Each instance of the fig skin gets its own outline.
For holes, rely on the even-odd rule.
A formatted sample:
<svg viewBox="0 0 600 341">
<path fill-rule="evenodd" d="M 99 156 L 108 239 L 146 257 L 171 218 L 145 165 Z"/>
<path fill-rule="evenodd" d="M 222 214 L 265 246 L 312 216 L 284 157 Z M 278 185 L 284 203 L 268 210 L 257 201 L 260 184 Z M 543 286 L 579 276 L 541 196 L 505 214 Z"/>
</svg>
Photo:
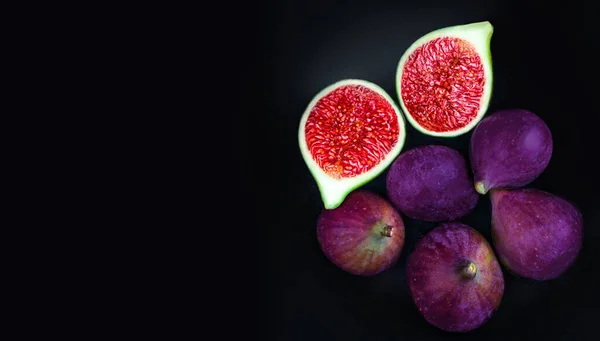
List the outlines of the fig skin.
<svg viewBox="0 0 600 341">
<path fill-rule="evenodd" d="M 504 291 L 504 279 L 502 271 L 490 245 L 482 235 L 470 226 L 457 222 L 442 223 L 426 234 L 418 241 L 407 262 L 407 279 L 411 295 L 420 313 L 429 323 L 447 332 L 466 332 L 477 328 L 489 320 L 500 304 Z"/>
<path fill-rule="evenodd" d="M 322 251 L 331 262 L 343 270 L 355 275 L 372 276 L 380 273 L 388 269 L 396 263 L 401 253 L 405 239 L 405 230 L 402 218 L 393 206 L 384 198 L 372 192 L 364 190 L 357 190 L 349 194 L 339 207 L 334 209 L 322 211 L 317 221 L 317 238 Z"/>
<path fill-rule="evenodd" d="M 494 188 L 513 188 L 525 186 L 537 178 L 545 169 L 550 161 L 553 148 L 552 135 L 550 129 L 541 118 L 529 111 L 521 109 L 504 109 L 496 112 L 484 118 L 477 126 L 473 132 L 470 142 L 470 157 L 476 189 L 482 195 Z"/>
<path fill-rule="evenodd" d="M 460 218 L 468 214 L 475 207 L 480 197 L 475 190 L 466 160 L 459 152 L 449 147 L 438 145 L 429 145 L 417 147 L 402 153 L 392 164 L 388 172 L 386 181 L 387 193 L 390 200 L 403 214 L 413 219 L 430 222 L 437 222 L 448 221 Z"/>
<path fill-rule="evenodd" d="M 583 231 L 583 221 L 581 213 L 573 204 L 562 198 L 553 194 L 539 190 L 528 188 L 523 189 L 496 189 L 491 191 L 492 217 L 492 230 L 493 242 L 501 262 L 505 267 L 518 276 L 538 280 L 547 280 L 556 278 L 566 271 L 575 261 L 582 247 Z"/>
</svg>

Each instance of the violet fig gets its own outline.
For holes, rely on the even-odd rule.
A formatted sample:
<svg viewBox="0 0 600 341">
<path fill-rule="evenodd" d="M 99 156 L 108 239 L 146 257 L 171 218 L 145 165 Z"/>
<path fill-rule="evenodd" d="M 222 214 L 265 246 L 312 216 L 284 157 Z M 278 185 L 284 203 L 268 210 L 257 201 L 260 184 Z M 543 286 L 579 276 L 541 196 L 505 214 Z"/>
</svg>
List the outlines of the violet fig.
<svg viewBox="0 0 600 341">
<path fill-rule="evenodd" d="M 502 270 L 489 244 L 481 234 L 474 229 L 462 223 L 452 222 L 442 224 L 425 234 L 417 243 L 408 260 L 407 267 L 407 279 L 412 297 L 420 313 L 431 324 L 445 331 L 464 332 L 477 328 L 489 319 L 500 304 L 504 290 L 504 280 Z"/>
<path fill-rule="evenodd" d="M 582 246 L 583 230 L 583 222 L 581 213 L 573 204 L 558 196 L 536 189 L 496 189 L 491 191 L 492 217 L 492 230 L 493 242 L 500 260 L 504 266 L 519 276 L 539 280 L 546 280 L 558 277 L 573 264 Z"/>
<path fill-rule="evenodd" d="M 377 194 L 364 190 L 358 190 L 350 193 L 336 209 L 324 209 L 317 220 L 317 236 L 321 249 L 329 260 L 341 269 L 356 275 L 372 276 L 386 270 L 396 263 L 404 244 L 405 236 L 404 224 L 401 216 L 387 200 Z"/>
<path fill-rule="evenodd" d="M 534 180 L 542 173 L 549 163 L 553 149 L 552 136 L 549 128 L 542 119 L 530 111 L 519 109 L 509 109 L 498 111 L 485 117 L 474 130 L 470 142 L 470 156 L 476 190 L 483 195 L 493 188 L 512 188 L 525 186 Z"/>
<path fill-rule="evenodd" d="M 402 153 L 392 164 L 388 172 L 386 186 L 389 199 L 402 213 L 411 218 L 423 221 L 438 222 L 456 219 L 464 216 L 470 212 L 478 202 L 479 196 L 475 190 L 465 159 L 459 152 L 449 147 L 438 145 L 430 145 L 417 147 Z"/>
</svg>

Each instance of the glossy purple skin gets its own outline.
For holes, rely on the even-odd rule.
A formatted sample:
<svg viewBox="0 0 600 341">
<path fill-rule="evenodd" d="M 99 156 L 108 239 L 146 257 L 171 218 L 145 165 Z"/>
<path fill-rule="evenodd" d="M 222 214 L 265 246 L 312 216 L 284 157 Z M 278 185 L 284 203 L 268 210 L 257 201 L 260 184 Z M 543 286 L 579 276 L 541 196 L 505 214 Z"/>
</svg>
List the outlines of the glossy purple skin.
<svg viewBox="0 0 600 341">
<path fill-rule="evenodd" d="M 402 213 L 411 218 L 423 221 L 436 222 L 453 220 L 464 216 L 470 212 L 478 202 L 479 196 L 475 189 L 464 157 L 457 151 L 449 147 L 437 145 L 420 146 L 404 152 L 391 165 L 387 175 L 387 193 L 390 200 Z"/>
<path fill-rule="evenodd" d="M 491 317 L 500 304 L 504 289 L 504 280 L 501 268 L 489 244 L 481 234 L 467 225 L 456 222 L 442 224 L 430 231 L 418 241 L 408 260 L 407 267 L 407 279 L 412 297 L 421 315 L 431 324 L 443 330 L 453 332 L 466 332 L 479 327 Z M 468 262 L 473 262 L 477 270 L 474 278 L 465 278 L 460 272 Z"/>
<path fill-rule="evenodd" d="M 476 126 L 471 137 L 470 146 L 470 157 L 475 183 L 481 182 L 484 189 L 479 191 L 483 194 L 493 188 L 508 188 L 521 187 L 531 182 L 539 176 L 549 164 L 553 149 L 552 136 L 550 130 L 543 120 L 533 113 L 520 109 L 508 109 L 496 112 L 486 117 Z"/>
<path fill-rule="evenodd" d="M 372 276 L 386 270 L 396 263 L 400 255 L 405 239 L 405 230 L 402 218 L 392 205 L 382 197 L 374 193 L 363 190 L 358 190 L 349 194 L 341 205 L 334 209 L 322 211 L 317 222 L 317 236 L 320 247 L 329 260 L 343 270 L 356 275 Z M 389 230 L 391 236 L 386 236 L 381 233 Z"/>
<path fill-rule="evenodd" d="M 491 191 L 492 215 L 492 226 L 493 242 L 501 262 L 514 273 L 523 277 L 539 280 L 553 279 L 559 276 L 573 264 L 582 246 L 583 230 L 583 222 L 581 213 L 574 205 L 564 199 L 552 194 L 534 189 L 497 189 Z"/>
</svg>

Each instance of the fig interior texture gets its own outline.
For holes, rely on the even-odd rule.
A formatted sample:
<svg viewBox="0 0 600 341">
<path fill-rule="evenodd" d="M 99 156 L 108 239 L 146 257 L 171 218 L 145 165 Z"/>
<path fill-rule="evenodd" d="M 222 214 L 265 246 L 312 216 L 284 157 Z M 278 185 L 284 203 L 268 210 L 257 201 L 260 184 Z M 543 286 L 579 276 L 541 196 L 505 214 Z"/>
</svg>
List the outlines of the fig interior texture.
<svg viewBox="0 0 600 341">
<path fill-rule="evenodd" d="M 550 162 L 553 147 L 551 131 L 541 118 L 529 111 L 521 109 L 506 109 L 490 114 L 479 123 L 473 132 L 470 143 L 470 153 L 471 165 L 474 175 L 474 181 L 477 191 L 483 195 L 493 188 L 508 188 L 521 187 L 531 182 L 541 174 Z"/>
<path fill-rule="evenodd" d="M 429 323 L 445 331 L 464 332 L 477 328 L 489 319 L 500 304 L 504 289 L 503 274 L 490 245 L 481 234 L 474 229 L 462 223 L 453 222 L 439 225 L 420 239 L 409 257 L 407 267 L 407 279 L 412 297 L 419 311 Z"/>
<path fill-rule="evenodd" d="M 368 276 L 375 275 L 391 267 L 399 258 L 405 239 L 405 230 L 402 218 L 393 206 L 382 196 L 366 190 L 358 190 L 350 193 L 339 207 L 329 210 L 323 210 L 317 221 L 317 236 L 320 247 L 329 260 L 342 269 L 352 274 Z"/>
<path fill-rule="evenodd" d="M 399 61 L 396 73 L 396 86 L 401 107 L 409 123 L 417 130 L 424 134 L 432 136 L 451 137 L 466 133 L 476 126 L 487 110 L 492 93 L 493 83 L 493 64 L 491 58 L 490 44 L 494 28 L 488 20 L 461 25 L 439 28 L 420 37 L 406 50 Z"/>
<path fill-rule="evenodd" d="M 575 261 L 582 247 L 583 229 L 583 220 L 580 211 L 571 203 L 556 195 L 536 189 L 497 189 L 491 191 L 492 213 L 492 226 L 493 242 L 502 263 L 515 274 L 524 277 L 539 280 L 554 279 L 566 271 Z"/>
<path fill-rule="evenodd" d="M 314 96 L 302 115 L 298 132 L 298 142 L 303 159 L 317 184 L 325 209 L 333 209 L 340 205 L 349 193 L 367 183 L 383 172 L 402 150 L 405 138 L 405 127 L 402 113 L 388 94 L 378 84 L 358 79 L 344 79 L 331 84 Z"/>
</svg>

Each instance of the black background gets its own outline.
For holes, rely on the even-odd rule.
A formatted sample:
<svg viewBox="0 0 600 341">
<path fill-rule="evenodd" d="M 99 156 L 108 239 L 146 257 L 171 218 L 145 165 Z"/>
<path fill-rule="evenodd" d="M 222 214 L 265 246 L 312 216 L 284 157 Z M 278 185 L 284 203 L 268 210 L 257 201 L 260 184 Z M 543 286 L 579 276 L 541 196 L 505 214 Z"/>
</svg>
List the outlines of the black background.
<svg viewBox="0 0 600 341">
<path fill-rule="evenodd" d="M 481 1 L 282 1 L 252 3 L 253 12 L 241 13 L 247 26 L 240 28 L 241 45 L 250 55 L 240 74 L 242 105 L 238 122 L 242 167 L 257 198 L 249 206 L 262 229 L 260 241 L 260 325 L 263 339 L 293 340 L 429 340 L 446 338 L 527 340 L 540 337 L 547 340 L 597 339 L 599 279 L 595 274 L 600 254 L 600 206 L 597 164 L 599 155 L 596 128 L 597 110 L 598 29 L 592 27 L 600 21 L 591 2 L 571 1 L 553 5 L 546 1 L 527 2 Z M 317 245 L 315 222 L 322 208 L 322 202 L 316 185 L 305 165 L 298 148 L 297 133 L 301 115 L 312 97 L 327 85 L 345 78 L 365 79 L 381 86 L 397 102 L 394 79 L 398 60 L 413 41 L 436 28 L 487 20 L 494 26 L 491 48 L 494 67 L 494 90 L 488 113 L 505 108 L 521 108 L 533 111 L 547 123 L 553 134 L 554 150 L 549 167 L 529 186 L 564 196 L 580 208 L 584 217 L 584 246 L 575 265 L 557 280 L 540 282 L 518 278 L 505 271 L 505 292 L 499 309 L 486 324 L 467 334 L 446 333 L 426 323 L 414 307 L 405 282 L 405 261 L 419 236 L 436 225 L 405 218 L 406 242 L 400 260 L 392 269 L 373 277 L 359 277 L 343 272 L 328 261 Z M 408 123 L 405 149 L 424 144 L 443 144 L 457 149 L 467 156 L 470 133 L 451 139 L 428 137 L 416 131 Z M 482 196 L 474 211 L 461 220 L 480 231 L 490 241 L 490 205 L 488 196 Z M 384 173 L 363 187 L 385 195 Z"/>
</svg>

